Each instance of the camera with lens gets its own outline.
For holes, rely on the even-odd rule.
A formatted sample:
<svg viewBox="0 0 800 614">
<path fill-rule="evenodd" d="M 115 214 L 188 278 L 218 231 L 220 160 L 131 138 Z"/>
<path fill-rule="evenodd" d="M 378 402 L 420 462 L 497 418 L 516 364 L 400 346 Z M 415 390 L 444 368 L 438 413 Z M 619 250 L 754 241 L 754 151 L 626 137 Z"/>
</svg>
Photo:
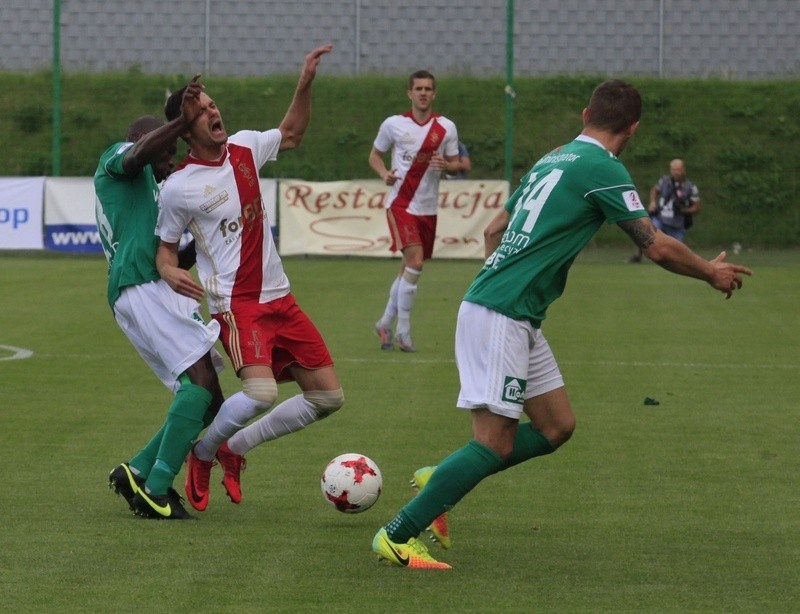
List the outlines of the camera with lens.
<svg viewBox="0 0 800 614">
<path fill-rule="evenodd" d="M 687 197 L 678 197 L 677 194 L 673 201 L 673 211 L 682 215 L 683 211 L 691 206 Z"/>
</svg>

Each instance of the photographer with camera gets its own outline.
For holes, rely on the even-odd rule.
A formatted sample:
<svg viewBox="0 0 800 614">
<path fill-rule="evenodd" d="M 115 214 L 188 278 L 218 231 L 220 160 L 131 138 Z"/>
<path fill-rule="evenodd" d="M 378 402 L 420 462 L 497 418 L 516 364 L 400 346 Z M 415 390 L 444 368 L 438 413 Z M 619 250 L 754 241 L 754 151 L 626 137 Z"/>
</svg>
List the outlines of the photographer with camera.
<svg viewBox="0 0 800 614">
<path fill-rule="evenodd" d="M 693 225 L 693 217 L 700 209 L 700 202 L 699 191 L 696 185 L 686 179 L 684 162 L 680 159 L 675 159 L 670 162 L 669 174 L 662 176 L 658 182 L 650 189 L 650 200 L 647 210 L 650 215 L 654 226 L 666 234 L 684 243 L 685 232 Z M 627 262 L 636 263 L 641 262 L 642 254 L 640 250 L 630 258 Z"/>
</svg>

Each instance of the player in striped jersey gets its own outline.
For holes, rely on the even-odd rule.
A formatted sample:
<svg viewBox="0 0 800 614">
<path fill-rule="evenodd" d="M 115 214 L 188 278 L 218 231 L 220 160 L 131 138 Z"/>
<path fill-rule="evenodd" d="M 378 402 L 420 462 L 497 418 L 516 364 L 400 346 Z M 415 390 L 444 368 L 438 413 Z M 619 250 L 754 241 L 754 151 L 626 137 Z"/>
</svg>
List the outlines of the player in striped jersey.
<svg viewBox="0 0 800 614">
<path fill-rule="evenodd" d="M 228 137 L 219 109 L 205 90 L 200 96 L 203 113 L 182 136 L 191 150 L 162 190 L 158 230 L 161 241 L 156 259 L 160 274 L 176 292 L 198 299 L 206 295 L 210 314 L 221 327 L 220 339 L 242 383 L 243 391 L 231 396 L 189 455 L 186 488 L 190 503 L 198 510 L 205 509 L 209 496 L 208 482 L 212 463 L 218 449 L 228 437 L 227 448 L 239 458 L 258 444 L 298 431 L 338 410 L 345 400 L 331 357 L 319 331 L 295 302 L 270 230 L 260 190 L 259 169 L 282 151 L 297 148 L 309 123 L 311 111 L 311 88 L 320 59 L 333 48 L 325 44 L 307 55 L 292 102 L 278 128 L 265 131 L 244 130 Z M 177 265 L 177 246 L 184 228 L 188 228 L 196 241 L 198 272 L 202 286 Z M 292 380 L 298 384 L 302 392 L 273 407 L 278 397 L 277 383 Z M 237 477 L 240 466 L 224 466 L 226 490 L 236 504 L 241 500 L 241 491 L 230 491 L 227 484 Z M 166 105 L 167 119 L 178 113 L 180 92 L 175 92 Z M 271 410 L 249 426 L 250 419 Z"/>
<path fill-rule="evenodd" d="M 369 157 L 370 166 L 391 190 L 386 194 L 385 204 L 392 243 L 391 252 L 402 251 L 402 261 L 399 273 L 391 286 L 385 312 L 374 327 L 384 350 L 392 349 L 395 341 L 403 352 L 416 352 L 410 333 L 410 318 L 424 261 L 432 257 L 436 230 L 439 183 L 443 172 L 456 173 L 460 168 L 457 128 L 451 120 L 433 112 L 432 104 L 436 96 L 436 84 L 434 76 L 428 71 L 420 70 L 409 76 L 407 95 L 411 101 L 411 110 L 403 114 L 391 116 L 381 124 Z M 387 169 L 384 158 L 391 149 L 391 167 Z M 396 319 L 397 326 L 393 340 L 391 331 Z"/>
</svg>

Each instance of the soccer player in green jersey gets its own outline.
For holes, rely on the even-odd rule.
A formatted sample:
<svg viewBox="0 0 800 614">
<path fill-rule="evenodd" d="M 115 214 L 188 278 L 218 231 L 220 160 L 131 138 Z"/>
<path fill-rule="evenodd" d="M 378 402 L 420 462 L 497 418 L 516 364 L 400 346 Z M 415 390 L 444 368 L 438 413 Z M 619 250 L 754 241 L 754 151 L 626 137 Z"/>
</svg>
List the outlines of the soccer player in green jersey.
<svg viewBox="0 0 800 614">
<path fill-rule="evenodd" d="M 745 267 L 725 262 L 725 251 L 708 262 L 680 242 L 654 228 L 627 171 L 617 157 L 638 128 L 641 111 L 641 96 L 633 86 L 618 80 L 608 80 L 596 87 L 583 114 L 584 130 L 575 140 L 543 156 L 522 179 L 521 184 L 484 232 L 487 260 L 467 291 L 459 311 L 456 330 L 456 357 L 461 387 L 457 407 L 471 411 L 473 439 L 441 461 L 437 467 L 420 469 L 414 474 L 420 493 L 374 536 L 372 547 L 381 559 L 407 567 L 447 569 L 451 566 L 435 559 L 417 537 L 434 522 L 441 532 L 443 515 L 488 476 L 535 457 L 550 454 L 571 438 L 576 423 L 559 368 L 540 328 L 548 306 L 562 294 L 572 262 L 605 221 L 616 223 L 650 259 L 669 271 L 703 280 L 729 298 L 751 271 Z M 523 413 L 529 419 L 520 424 Z"/>
<path fill-rule="evenodd" d="M 175 394 L 163 425 L 141 451 L 128 462 L 116 466 L 109 475 L 109 485 L 126 500 L 135 514 L 149 518 L 183 519 L 190 518 L 172 484 L 194 440 L 202 428 L 210 422 L 223 400 L 212 353 L 220 327 L 214 322 L 205 325 L 200 316 L 198 300 L 175 293 L 160 277 L 154 262 L 159 241 L 155 231 L 158 213 L 159 183 L 169 175 L 174 165 L 177 138 L 202 111 L 198 102 L 202 87 L 197 81 L 199 74 L 186 88 L 180 116 L 168 123 L 152 116 L 141 117 L 130 125 L 125 141 L 114 144 L 101 155 L 94 179 L 97 200 L 96 215 L 100 237 L 108 263 L 108 301 L 117 322 L 143 359 Z M 223 363 L 216 353 L 219 369 Z"/>
</svg>

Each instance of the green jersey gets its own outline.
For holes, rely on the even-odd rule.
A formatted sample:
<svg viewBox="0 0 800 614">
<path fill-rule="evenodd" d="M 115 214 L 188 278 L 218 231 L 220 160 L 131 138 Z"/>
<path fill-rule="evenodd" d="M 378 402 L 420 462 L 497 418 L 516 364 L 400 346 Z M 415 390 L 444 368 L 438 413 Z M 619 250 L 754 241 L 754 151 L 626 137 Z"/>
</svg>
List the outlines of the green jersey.
<svg viewBox="0 0 800 614">
<path fill-rule="evenodd" d="M 124 156 L 133 143 L 116 143 L 107 149 L 101 156 L 94 178 L 96 198 L 96 219 L 101 242 L 108 262 L 108 282 L 107 297 L 112 310 L 122 288 L 160 279 L 155 263 L 155 256 L 159 241 L 155 231 L 157 221 L 159 188 L 150 165 L 145 166 L 136 176 L 126 175 L 123 166 Z"/>
<path fill-rule="evenodd" d="M 605 221 L 613 223 L 647 216 L 628 171 L 618 159 L 595 140 L 580 135 L 572 142 L 549 153 L 540 159 L 523 178 L 520 185 L 505 205 L 511 219 L 499 246 L 487 260 L 466 293 L 464 300 L 482 305 L 517 320 L 528 320 L 537 328 L 546 316 L 547 307 L 562 294 L 566 283 L 568 271 L 575 258 Z"/>
</svg>

